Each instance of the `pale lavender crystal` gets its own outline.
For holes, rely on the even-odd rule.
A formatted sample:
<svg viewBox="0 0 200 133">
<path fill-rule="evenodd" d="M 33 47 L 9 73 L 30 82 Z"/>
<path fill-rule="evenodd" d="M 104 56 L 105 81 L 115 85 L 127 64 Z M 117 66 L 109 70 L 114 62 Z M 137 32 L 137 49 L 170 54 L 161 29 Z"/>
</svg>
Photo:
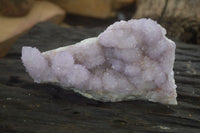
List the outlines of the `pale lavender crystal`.
<svg viewBox="0 0 200 133">
<path fill-rule="evenodd" d="M 22 60 L 26 69 L 35 82 L 53 82 L 60 83 L 63 87 L 73 86 L 73 90 L 89 98 L 90 98 L 102 101 L 109 101 L 113 102 L 125 100 L 142 99 L 165 104 L 177 104 L 176 97 L 177 97 L 174 76 L 173 67 L 175 56 L 175 43 L 167 38 L 165 37 L 166 31 L 161 26 L 151 19 L 140 19 L 138 20 L 133 20 L 117 22 L 110 26 L 96 38 L 90 38 L 82 41 L 76 44 L 41 53 L 35 48 L 27 47 L 23 47 L 22 52 Z"/>
</svg>

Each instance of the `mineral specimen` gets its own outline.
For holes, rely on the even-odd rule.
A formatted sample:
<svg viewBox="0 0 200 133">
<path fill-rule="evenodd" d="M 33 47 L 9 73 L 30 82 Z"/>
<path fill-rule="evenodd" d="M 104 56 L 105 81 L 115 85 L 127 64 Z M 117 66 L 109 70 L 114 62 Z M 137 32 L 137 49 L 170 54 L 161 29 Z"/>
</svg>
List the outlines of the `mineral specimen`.
<svg viewBox="0 0 200 133">
<path fill-rule="evenodd" d="M 176 84 L 175 86 L 173 67 L 175 56 L 175 43 L 165 36 L 166 30 L 154 21 L 150 19 L 141 19 L 135 20 L 134 19 L 127 21 L 123 21 L 117 22 L 110 26 L 96 38 L 89 38 L 73 45 L 67 46 L 41 53 L 38 49 L 29 47 L 22 47 L 22 60 L 27 71 L 36 83 L 47 82 L 55 82 L 60 84 L 65 87 L 71 87 L 75 91 L 89 98 L 106 102 L 115 102 L 125 100 L 129 100 L 140 99 L 163 103 L 164 104 L 177 104 Z"/>
</svg>

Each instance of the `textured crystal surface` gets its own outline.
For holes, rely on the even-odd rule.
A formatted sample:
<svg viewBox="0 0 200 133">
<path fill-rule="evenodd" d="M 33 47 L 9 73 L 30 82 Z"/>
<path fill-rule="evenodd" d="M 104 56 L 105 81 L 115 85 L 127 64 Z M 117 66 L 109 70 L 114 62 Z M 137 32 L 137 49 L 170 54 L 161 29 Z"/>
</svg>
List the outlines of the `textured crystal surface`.
<svg viewBox="0 0 200 133">
<path fill-rule="evenodd" d="M 141 19 L 135 20 L 134 19 L 127 21 L 123 21 L 117 22 L 110 26 L 97 37 L 87 39 L 73 45 L 67 46 L 41 53 L 37 48 L 23 47 L 22 52 L 22 60 L 27 71 L 34 80 L 34 81 L 39 83 L 44 82 L 55 82 L 60 84 L 65 87 L 72 87 L 73 90 L 89 98 L 106 102 L 109 101 L 113 102 L 127 100 L 142 99 L 165 104 L 177 104 L 176 97 L 177 97 L 174 76 L 173 67 L 175 56 L 175 43 L 167 38 L 165 29 L 151 19 Z"/>
</svg>

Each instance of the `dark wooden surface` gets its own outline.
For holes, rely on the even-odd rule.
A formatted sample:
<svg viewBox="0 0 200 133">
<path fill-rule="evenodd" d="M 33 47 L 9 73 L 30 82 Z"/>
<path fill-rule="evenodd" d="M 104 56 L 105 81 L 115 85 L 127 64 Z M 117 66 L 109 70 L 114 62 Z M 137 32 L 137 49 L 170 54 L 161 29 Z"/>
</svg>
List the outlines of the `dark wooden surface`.
<svg viewBox="0 0 200 133">
<path fill-rule="evenodd" d="M 111 103 L 103 103 L 85 98 L 71 91 L 64 90 L 56 84 L 35 84 L 25 71 L 20 59 L 22 46 L 26 45 L 38 47 L 41 51 L 45 51 L 62 46 L 72 44 L 86 38 L 98 35 L 104 28 L 87 29 L 81 28 L 63 28 L 47 23 L 42 23 L 37 25 L 28 33 L 18 40 L 7 56 L 1 59 L 0 60 L 0 133 L 83 133 L 116 133 L 139 132 L 163 132 L 200 133 L 200 46 L 189 44 L 177 43 L 175 69 L 175 77 L 177 86 L 178 98 L 178 106 L 170 106 L 144 101 L 135 101 Z"/>
</svg>

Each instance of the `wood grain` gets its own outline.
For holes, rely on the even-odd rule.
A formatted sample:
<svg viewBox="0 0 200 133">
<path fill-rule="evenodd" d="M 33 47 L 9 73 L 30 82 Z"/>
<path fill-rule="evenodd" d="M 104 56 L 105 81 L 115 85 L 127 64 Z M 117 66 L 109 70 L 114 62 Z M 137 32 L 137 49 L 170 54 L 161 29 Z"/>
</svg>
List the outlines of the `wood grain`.
<svg viewBox="0 0 200 133">
<path fill-rule="evenodd" d="M 51 49 L 66 45 L 72 44 L 85 38 L 95 36 L 104 29 L 102 28 L 89 29 L 79 28 L 62 28 L 52 24 L 46 23 L 42 23 L 37 25 L 28 33 L 18 40 L 7 56 L 0 60 L 0 132 L 5 133 L 81 133 L 106 133 L 111 132 L 115 133 L 140 132 L 146 132 L 150 133 L 161 132 L 176 132 L 187 133 L 189 132 L 196 133 L 200 132 L 200 47 L 196 45 L 188 44 L 177 42 L 175 68 L 174 66 L 178 97 L 178 106 L 170 106 L 140 100 L 124 102 L 110 103 L 104 103 L 88 99 L 81 96 L 70 90 L 65 90 L 59 86 L 54 84 L 35 84 L 25 71 L 20 59 L 21 47 L 24 45 L 28 45 L 37 47 L 42 51 Z"/>
</svg>

